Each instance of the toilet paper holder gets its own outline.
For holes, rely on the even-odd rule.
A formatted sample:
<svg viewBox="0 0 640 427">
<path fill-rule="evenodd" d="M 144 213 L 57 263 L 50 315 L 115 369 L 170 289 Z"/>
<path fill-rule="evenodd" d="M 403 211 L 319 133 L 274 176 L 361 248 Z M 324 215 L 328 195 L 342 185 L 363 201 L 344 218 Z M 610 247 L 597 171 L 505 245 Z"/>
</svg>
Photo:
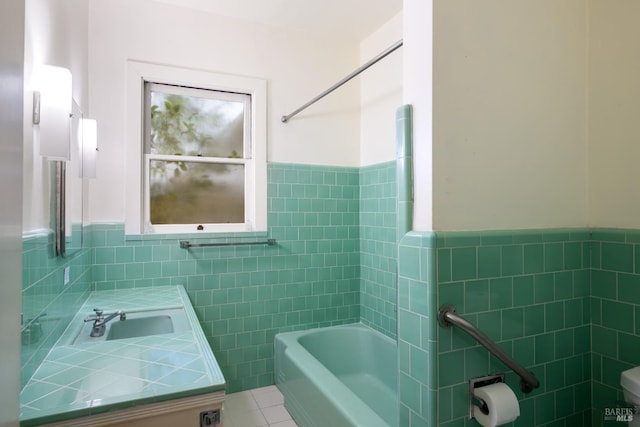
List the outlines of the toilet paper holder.
<svg viewBox="0 0 640 427">
<path fill-rule="evenodd" d="M 505 374 L 503 373 L 480 377 L 469 379 L 469 419 L 474 419 L 474 407 L 479 407 L 482 412 L 486 414 L 488 413 L 488 408 L 486 403 L 475 395 L 475 389 L 481 387 L 497 383 L 504 383 Z"/>
</svg>

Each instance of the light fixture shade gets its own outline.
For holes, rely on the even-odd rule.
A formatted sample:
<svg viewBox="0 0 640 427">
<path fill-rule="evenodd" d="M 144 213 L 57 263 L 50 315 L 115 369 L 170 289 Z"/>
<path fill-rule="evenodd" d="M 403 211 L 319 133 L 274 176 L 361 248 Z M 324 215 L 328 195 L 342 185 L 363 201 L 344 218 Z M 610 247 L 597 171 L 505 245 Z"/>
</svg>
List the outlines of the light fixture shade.
<svg viewBox="0 0 640 427">
<path fill-rule="evenodd" d="M 70 117 L 72 105 L 72 77 L 69 69 L 52 66 L 44 66 L 38 71 L 37 84 L 40 94 L 39 128 L 40 148 L 40 154 L 52 160 L 70 160 Z"/>
<path fill-rule="evenodd" d="M 96 178 L 97 139 L 97 121 L 93 119 L 81 118 L 79 126 L 82 158 L 81 161 L 82 172 L 81 176 L 84 178 Z"/>
</svg>

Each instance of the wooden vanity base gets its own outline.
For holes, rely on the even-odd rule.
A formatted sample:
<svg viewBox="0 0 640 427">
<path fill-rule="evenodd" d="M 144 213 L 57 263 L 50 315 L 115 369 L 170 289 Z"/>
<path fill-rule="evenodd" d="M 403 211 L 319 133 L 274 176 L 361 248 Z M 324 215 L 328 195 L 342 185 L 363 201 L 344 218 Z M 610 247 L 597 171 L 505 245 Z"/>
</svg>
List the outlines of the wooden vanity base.
<svg viewBox="0 0 640 427">
<path fill-rule="evenodd" d="M 162 402 L 143 405 L 65 421 L 47 424 L 44 427 L 98 427 L 107 426 L 130 427 L 164 427 L 187 426 L 199 426 L 201 412 L 216 411 L 220 412 L 221 423 L 215 427 L 222 427 L 224 423 L 222 408 L 225 396 L 224 390 L 213 393 Z"/>
</svg>

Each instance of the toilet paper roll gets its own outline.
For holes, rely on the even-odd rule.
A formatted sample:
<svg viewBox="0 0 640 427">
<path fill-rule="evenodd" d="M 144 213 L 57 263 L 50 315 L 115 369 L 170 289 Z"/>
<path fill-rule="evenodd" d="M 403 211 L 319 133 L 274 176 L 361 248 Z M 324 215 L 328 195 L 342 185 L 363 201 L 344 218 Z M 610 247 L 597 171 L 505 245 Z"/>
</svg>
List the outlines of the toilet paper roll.
<svg viewBox="0 0 640 427">
<path fill-rule="evenodd" d="M 474 389 L 475 396 L 484 401 L 488 408 L 488 414 L 484 414 L 479 407 L 474 406 L 474 416 L 481 425 L 487 427 L 493 427 L 514 421 L 520 414 L 519 405 L 518 401 L 514 393 L 509 386 L 503 383 L 496 383 Z"/>
</svg>

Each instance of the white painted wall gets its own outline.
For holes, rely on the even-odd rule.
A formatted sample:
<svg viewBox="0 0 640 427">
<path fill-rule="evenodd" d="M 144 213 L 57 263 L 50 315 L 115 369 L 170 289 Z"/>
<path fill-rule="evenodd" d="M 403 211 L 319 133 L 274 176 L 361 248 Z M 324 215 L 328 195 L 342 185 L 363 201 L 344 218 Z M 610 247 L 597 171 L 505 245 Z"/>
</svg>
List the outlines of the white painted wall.
<svg viewBox="0 0 640 427">
<path fill-rule="evenodd" d="M 631 54 L 638 31 L 631 21 L 639 6 L 631 0 L 611 4 L 602 0 L 556 2 L 552 0 L 523 2 L 455 0 L 433 4 L 431 0 L 406 0 L 402 16 L 404 46 L 399 53 L 402 57 L 402 102 L 414 105 L 415 173 L 415 230 L 448 230 L 577 226 L 639 227 L 636 156 L 634 117 L 638 109 L 637 57 Z M 391 159 L 390 148 L 373 134 L 389 133 L 388 125 L 376 120 L 380 113 L 375 107 L 376 73 L 397 73 L 397 57 L 390 57 L 361 77 L 362 117 L 358 121 L 358 85 L 346 85 L 284 126 L 278 119 L 356 68 L 358 52 L 363 60 L 397 31 L 397 17 L 357 46 L 343 46 L 338 40 L 305 38 L 271 28 L 140 0 L 90 1 L 91 34 L 92 114 L 100 119 L 99 179 L 91 183 L 92 200 L 89 221 L 122 221 L 124 217 L 124 166 L 123 133 L 124 71 L 126 59 L 138 59 L 264 78 L 269 80 L 269 160 L 312 164 L 367 165 Z M 27 230 L 40 222 L 37 207 L 43 200 L 25 200 Z M 165 22 L 173 28 L 189 29 L 168 37 Z M 27 53 L 26 68 L 36 60 Z M 435 21 L 435 48 L 430 23 Z M 24 184 L 37 189 L 38 181 Z"/>
<path fill-rule="evenodd" d="M 123 222 L 125 217 L 125 187 L 136 183 L 127 182 L 123 170 L 127 163 L 124 144 L 125 130 L 125 91 L 126 61 L 130 59 L 230 74 L 268 79 L 269 102 L 268 107 L 268 161 L 347 166 L 359 166 L 359 88 L 357 84 L 346 85 L 283 125 L 279 117 L 289 113 L 321 92 L 358 66 L 359 45 L 350 45 L 339 39 L 313 37 L 280 30 L 267 26 L 145 0 L 89 0 L 89 31 L 90 111 L 98 121 L 100 150 L 97 166 L 97 179 L 90 182 L 89 222 Z"/>
<path fill-rule="evenodd" d="M 403 104 L 411 104 L 413 108 L 413 130 L 414 218 L 413 229 L 420 231 L 433 230 L 433 164 L 434 160 L 432 151 L 433 97 L 433 0 L 404 0 L 403 9 L 403 36 L 404 40 L 403 51 Z"/>
<path fill-rule="evenodd" d="M 88 7 L 86 0 L 25 0 L 25 32 L 24 75 L 25 83 L 23 120 L 24 124 L 24 182 L 25 194 L 23 200 L 23 232 L 49 228 L 49 202 L 50 180 L 49 161 L 40 156 L 39 139 L 34 137 L 34 127 L 32 120 L 34 73 L 40 65 L 51 65 L 69 68 L 73 77 L 73 97 L 86 113 L 88 109 L 87 11 Z"/>
<path fill-rule="evenodd" d="M 640 57 L 638 47 L 640 32 L 637 19 L 640 14 L 640 3 L 634 0 L 618 0 L 614 2 L 603 0 L 590 0 L 589 37 L 590 62 L 589 69 L 589 225 L 596 227 L 640 228 L 640 81 Z"/>
<path fill-rule="evenodd" d="M 0 134 L 2 138 L 0 145 L 0 168 L 2 175 L 0 182 L 0 193 L 3 199 L 0 205 L 0 270 L 2 274 L 2 283 L 0 289 L 0 379 L 0 427 L 19 427 L 20 355 L 21 350 L 20 335 L 22 248 L 21 230 L 22 214 L 22 107 L 24 76 L 23 72 L 25 3 L 21 0 L 3 0 L 0 4 L 0 102 Z"/>
<path fill-rule="evenodd" d="M 360 84 L 360 165 L 365 166 L 395 160 L 395 116 L 397 108 L 402 105 L 402 77 L 403 49 L 400 48 L 362 73 L 359 78 Z M 402 13 L 399 13 L 360 43 L 360 64 L 364 64 L 384 51 L 401 39 L 403 35 Z"/>
<path fill-rule="evenodd" d="M 435 230 L 522 229 L 532 228 L 584 226 L 587 222 L 587 95 L 587 4 L 582 0 L 542 0 L 519 2 L 508 0 L 448 0 L 434 3 L 433 109 L 433 226 Z"/>
</svg>

